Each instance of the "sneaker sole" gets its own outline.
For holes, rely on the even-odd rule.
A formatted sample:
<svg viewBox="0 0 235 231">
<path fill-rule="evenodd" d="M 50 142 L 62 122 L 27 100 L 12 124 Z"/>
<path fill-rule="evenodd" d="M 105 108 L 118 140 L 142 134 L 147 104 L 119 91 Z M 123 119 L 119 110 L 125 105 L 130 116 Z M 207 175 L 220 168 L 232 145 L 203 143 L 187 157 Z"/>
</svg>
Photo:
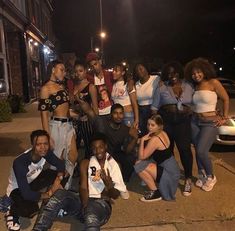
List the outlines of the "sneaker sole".
<svg viewBox="0 0 235 231">
<path fill-rule="evenodd" d="M 140 198 L 140 201 L 149 203 L 150 202 L 158 201 L 162 200 L 162 197 L 158 198 L 149 200 L 147 200 L 144 198 Z"/>
<path fill-rule="evenodd" d="M 186 197 L 191 195 L 193 193 L 191 192 L 183 192 L 183 195 L 186 196 Z"/>
<path fill-rule="evenodd" d="M 212 190 L 217 182 L 217 179 L 216 179 L 213 185 L 212 187 L 211 185 L 211 188 L 206 189 L 208 188 L 202 188 L 204 187 L 200 188 L 204 191 L 208 192 Z"/>
</svg>

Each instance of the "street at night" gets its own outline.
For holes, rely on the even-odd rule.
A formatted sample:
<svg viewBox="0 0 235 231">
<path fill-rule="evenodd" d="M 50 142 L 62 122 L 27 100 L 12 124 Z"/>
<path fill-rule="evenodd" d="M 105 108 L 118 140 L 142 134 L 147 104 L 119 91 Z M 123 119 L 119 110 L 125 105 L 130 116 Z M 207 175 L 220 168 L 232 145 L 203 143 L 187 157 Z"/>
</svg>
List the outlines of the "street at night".
<svg viewBox="0 0 235 231">
<path fill-rule="evenodd" d="M 139 200 L 146 187 L 140 186 L 140 181 L 134 173 L 131 182 L 127 185 L 130 192 L 130 200 L 125 200 L 119 199 L 114 202 L 112 218 L 101 230 L 129 230 L 133 231 L 138 230 L 143 231 L 147 230 L 174 231 L 178 230 L 182 231 L 195 230 L 223 230 L 230 231 L 234 230 L 235 225 L 234 218 L 235 211 L 234 200 L 235 163 L 234 146 L 218 146 L 213 149 L 220 151 L 211 152 L 211 156 L 213 160 L 214 166 L 218 181 L 213 192 L 206 193 L 194 186 L 192 195 L 186 198 L 182 195 L 181 190 L 183 186 L 183 180 L 181 180 L 176 196 L 177 198 L 176 202 L 171 202 L 161 201 L 150 204 L 141 202 Z M 28 137 L 32 129 L 41 128 L 40 119 L 36 103 L 26 107 L 27 113 L 16 114 L 12 122 L 0 124 L 0 140 L 1 144 L 0 159 L 0 177 L 1 181 L 0 194 L 4 195 L 7 184 L 7 180 L 12 162 L 16 155 L 25 150 L 29 147 L 30 142 Z M 55 222 L 51 230 L 56 231 L 68 231 L 83 230 L 83 226 L 74 218 L 64 218 Z M 31 220 L 22 218 L 22 230 L 28 231 L 32 229 L 35 218 Z M 2 212 L 0 215 L 0 230 L 5 230 L 4 218 Z M 196 176 L 196 164 L 194 160 L 194 176 Z M 178 160 L 178 153 L 176 155 Z"/>
<path fill-rule="evenodd" d="M 86 231 L 156 231 L 235 231 L 235 32 L 235 0 L 216 1 L 206 0 L 22 0 L 0 0 L 0 231 Z"/>
</svg>

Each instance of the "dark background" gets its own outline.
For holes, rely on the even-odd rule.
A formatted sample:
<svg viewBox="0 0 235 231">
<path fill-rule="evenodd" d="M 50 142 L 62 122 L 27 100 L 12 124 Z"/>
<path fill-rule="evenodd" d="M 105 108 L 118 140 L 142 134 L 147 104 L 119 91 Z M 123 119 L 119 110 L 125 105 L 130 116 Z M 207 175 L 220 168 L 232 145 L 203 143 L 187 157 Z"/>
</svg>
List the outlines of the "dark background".
<svg viewBox="0 0 235 231">
<path fill-rule="evenodd" d="M 106 64 L 110 64 L 124 59 L 133 61 L 141 59 L 150 62 L 161 63 L 172 60 L 178 60 L 184 64 L 193 58 L 201 56 L 207 58 L 216 63 L 217 70 L 221 65 L 224 71 L 220 71 L 220 75 L 235 76 L 235 32 L 235 1 L 233 0 L 168 0 L 102 0 L 103 6 L 103 28 L 107 33 L 107 37 L 104 42 L 104 49 Z M 99 0 L 59 0 L 54 1 L 55 9 L 53 19 L 53 24 L 56 35 L 60 43 L 60 52 L 75 52 L 78 57 L 84 57 L 86 53 L 90 51 L 91 47 L 90 43 L 92 36 L 94 46 L 100 46 L 100 41 L 99 37 L 100 27 Z"/>
</svg>

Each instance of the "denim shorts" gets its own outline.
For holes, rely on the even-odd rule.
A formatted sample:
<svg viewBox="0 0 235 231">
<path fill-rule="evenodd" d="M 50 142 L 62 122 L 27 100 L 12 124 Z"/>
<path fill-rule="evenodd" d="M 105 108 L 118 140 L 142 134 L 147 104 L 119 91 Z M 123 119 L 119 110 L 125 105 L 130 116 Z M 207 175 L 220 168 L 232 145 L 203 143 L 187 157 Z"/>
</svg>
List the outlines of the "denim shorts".
<svg viewBox="0 0 235 231">
<path fill-rule="evenodd" d="M 145 159 L 147 160 L 142 160 L 136 164 L 134 166 L 135 172 L 138 173 L 139 173 L 146 169 L 149 164 L 154 163 L 155 163 L 155 161 L 151 159 Z"/>
</svg>

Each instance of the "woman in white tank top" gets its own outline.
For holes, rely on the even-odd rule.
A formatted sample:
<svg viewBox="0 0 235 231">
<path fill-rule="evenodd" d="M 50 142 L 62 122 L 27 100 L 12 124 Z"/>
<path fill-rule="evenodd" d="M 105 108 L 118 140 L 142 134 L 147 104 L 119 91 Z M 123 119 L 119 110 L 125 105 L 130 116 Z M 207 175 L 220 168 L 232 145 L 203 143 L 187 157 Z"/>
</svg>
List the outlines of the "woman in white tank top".
<svg viewBox="0 0 235 231">
<path fill-rule="evenodd" d="M 213 172 L 211 159 L 209 157 L 209 150 L 213 143 L 215 139 L 218 132 L 218 127 L 222 125 L 227 121 L 228 117 L 229 103 L 229 99 L 228 95 L 226 91 L 219 81 L 215 78 L 216 74 L 213 67 L 208 60 L 201 58 L 197 58 L 188 63 L 185 68 L 185 78 L 193 82 L 195 87 L 195 92 L 193 96 L 193 109 L 194 113 L 193 115 L 191 124 L 192 128 L 192 140 L 195 147 L 198 170 L 199 176 L 196 182 L 196 186 L 201 188 L 205 191 L 211 191 L 217 181 L 217 180 Z M 217 98 L 221 99 L 223 103 L 223 109 L 219 115 L 216 108 L 217 104 Z"/>
<path fill-rule="evenodd" d="M 124 122 L 127 126 L 131 126 L 132 125 L 136 128 L 138 128 L 139 120 L 138 106 L 137 101 L 136 92 L 135 88 L 134 81 L 130 79 L 128 81 L 127 76 L 127 75 L 125 67 L 121 64 L 116 64 L 114 67 L 113 74 L 113 78 L 115 82 L 113 85 L 112 92 L 111 96 L 114 103 L 118 103 L 122 105 L 124 108 Z"/>
</svg>

